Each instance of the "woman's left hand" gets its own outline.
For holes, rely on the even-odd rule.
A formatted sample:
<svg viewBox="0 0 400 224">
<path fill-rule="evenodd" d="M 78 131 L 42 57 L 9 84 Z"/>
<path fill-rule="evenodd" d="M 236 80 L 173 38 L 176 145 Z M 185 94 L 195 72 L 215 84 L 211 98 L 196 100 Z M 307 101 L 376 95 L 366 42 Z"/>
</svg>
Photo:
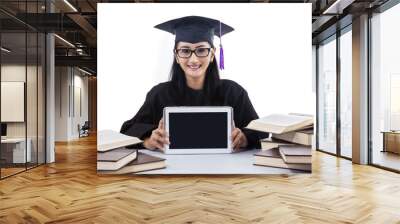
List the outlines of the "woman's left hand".
<svg viewBox="0 0 400 224">
<path fill-rule="evenodd" d="M 232 149 L 233 147 L 234 151 L 238 151 L 238 149 L 246 147 L 248 143 L 246 135 L 238 128 L 235 127 L 232 132 Z"/>
</svg>

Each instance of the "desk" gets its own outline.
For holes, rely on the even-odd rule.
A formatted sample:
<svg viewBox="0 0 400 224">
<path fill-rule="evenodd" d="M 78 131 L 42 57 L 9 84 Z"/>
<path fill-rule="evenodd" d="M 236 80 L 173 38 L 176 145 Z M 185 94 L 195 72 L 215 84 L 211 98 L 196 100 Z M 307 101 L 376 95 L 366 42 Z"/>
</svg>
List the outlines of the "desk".
<svg viewBox="0 0 400 224">
<path fill-rule="evenodd" d="M 166 159 L 166 163 L 167 167 L 163 169 L 147 171 L 138 173 L 136 174 L 280 174 L 305 173 L 301 171 L 293 170 L 253 165 L 254 159 L 253 154 L 259 151 L 259 149 L 252 149 L 254 150 L 243 151 L 238 153 L 226 154 L 209 154 L 187 155 L 168 155 L 160 152 L 147 150 L 141 150 L 142 152 Z"/>
<path fill-rule="evenodd" d="M 12 161 L 8 161 L 11 163 L 25 163 L 25 159 L 27 158 L 26 162 L 30 162 L 31 160 L 31 139 L 27 137 L 27 141 L 28 143 L 26 149 L 26 155 L 25 152 L 25 138 L 7 138 L 5 139 L 1 139 L 2 149 L 2 153 L 8 151 L 12 152 Z M 9 145 L 13 146 L 10 150 Z"/>
<path fill-rule="evenodd" d="M 382 152 L 390 152 L 400 154 L 400 131 L 384 131 L 380 133 L 383 133 L 383 148 Z"/>
</svg>

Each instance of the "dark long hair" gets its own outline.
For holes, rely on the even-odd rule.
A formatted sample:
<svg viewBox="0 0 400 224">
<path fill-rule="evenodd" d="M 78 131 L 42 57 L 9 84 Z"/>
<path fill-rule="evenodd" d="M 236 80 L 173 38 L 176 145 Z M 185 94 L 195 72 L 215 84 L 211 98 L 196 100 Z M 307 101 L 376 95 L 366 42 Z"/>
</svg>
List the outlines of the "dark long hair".
<svg viewBox="0 0 400 224">
<path fill-rule="evenodd" d="M 216 92 L 218 88 L 220 83 L 220 79 L 218 66 L 215 58 L 208 66 L 205 77 L 204 81 L 203 90 L 206 97 L 206 101 L 210 104 L 216 96 Z M 182 99 L 185 99 L 186 95 L 187 88 L 186 78 L 184 72 L 174 58 L 170 74 L 170 81 L 174 84 L 178 91 Z"/>
</svg>

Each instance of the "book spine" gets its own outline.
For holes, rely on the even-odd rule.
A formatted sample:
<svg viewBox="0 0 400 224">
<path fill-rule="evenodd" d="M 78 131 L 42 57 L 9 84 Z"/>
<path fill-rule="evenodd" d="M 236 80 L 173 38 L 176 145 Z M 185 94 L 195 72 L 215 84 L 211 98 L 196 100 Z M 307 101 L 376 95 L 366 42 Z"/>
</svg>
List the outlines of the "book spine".
<svg viewBox="0 0 400 224">
<path fill-rule="evenodd" d="M 312 142 L 312 135 L 296 132 L 290 132 L 292 133 L 278 134 L 273 134 L 272 137 L 278 139 L 294 143 L 309 146 L 311 146 Z"/>
</svg>

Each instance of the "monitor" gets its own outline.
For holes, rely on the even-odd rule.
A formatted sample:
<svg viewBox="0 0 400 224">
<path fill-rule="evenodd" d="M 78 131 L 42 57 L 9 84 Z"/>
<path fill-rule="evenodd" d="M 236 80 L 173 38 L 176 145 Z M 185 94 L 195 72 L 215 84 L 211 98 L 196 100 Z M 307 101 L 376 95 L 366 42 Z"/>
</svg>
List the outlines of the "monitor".
<svg viewBox="0 0 400 224">
<path fill-rule="evenodd" d="M 7 124 L 5 123 L 1 123 L 1 135 L 2 137 L 6 137 L 7 135 Z"/>
<path fill-rule="evenodd" d="M 231 144 L 232 116 L 233 111 L 231 107 L 210 107 L 166 107 L 164 110 L 165 128 L 169 135 L 170 145 L 166 145 L 166 154 L 192 154 L 215 153 L 232 153 Z"/>
</svg>

